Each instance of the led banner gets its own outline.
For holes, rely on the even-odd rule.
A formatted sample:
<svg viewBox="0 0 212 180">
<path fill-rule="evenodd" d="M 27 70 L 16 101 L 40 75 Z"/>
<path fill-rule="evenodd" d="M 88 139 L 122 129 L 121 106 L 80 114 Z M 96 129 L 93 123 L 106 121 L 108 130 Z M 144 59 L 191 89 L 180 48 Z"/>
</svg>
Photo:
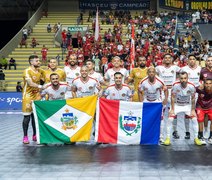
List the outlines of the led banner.
<svg viewBox="0 0 212 180">
<path fill-rule="evenodd" d="M 208 9 L 208 10 L 212 9 L 212 1 L 210 0 L 185 0 L 187 1 L 183 0 L 160 0 L 159 2 L 159 6 L 162 8 L 174 9 L 179 10 L 196 10 L 200 9 L 200 10 L 204 9 Z"/>
<path fill-rule="evenodd" d="M 3 110 L 21 110 L 22 108 L 22 93 L 20 92 L 21 93 L 15 92 L 1 92 L 0 95 L 0 111 Z"/>
<path fill-rule="evenodd" d="M 126 1 L 120 0 L 115 0 L 117 1 L 111 0 L 104 1 L 100 0 L 79 0 L 79 8 L 81 9 L 85 9 L 96 10 L 98 6 L 99 10 L 135 10 L 150 9 L 150 1 L 148 0 L 124 0 Z"/>
</svg>

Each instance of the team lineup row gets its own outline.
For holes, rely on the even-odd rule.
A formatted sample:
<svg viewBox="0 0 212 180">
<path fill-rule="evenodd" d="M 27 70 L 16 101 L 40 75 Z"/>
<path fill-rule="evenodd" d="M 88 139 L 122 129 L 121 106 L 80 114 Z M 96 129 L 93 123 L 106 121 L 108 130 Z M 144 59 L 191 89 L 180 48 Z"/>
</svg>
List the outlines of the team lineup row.
<svg viewBox="0 0 212 180">
<path fill-rule="evenodd" d="M 94 94 L 98 94 L 109 99 L 129 101 L 154 102 L 163 102 L 164 107 L 161 125 L 161 143 L 165 145 L 170 145 L 170 137 L 171 125 L 173 124 L 174 133 L 173 134 L 175 138 L 178 138 L 176 121 L 174 121 L 176 115 L 181 112 L 185 112 L 185 121 L 187 121 L 186 132 L 187 138 L 190 138 L 189 125 L 189 120 L 194 128 L 195 142 L 196 146 L 205 144 L 203 137 L 203 126 L 205 113 L 210 121 L 212 118 L 212 102 L 211 94 L 212 84 L 211 79 L 212 57 L 208 57 L 206 64 L 206 68 L 202 69 L 196 65 L 196 59 L 194 55 L 189 55 L 188 60 L 188 65 L 180 69 L 178 66 L 172 64 L 172 56 L 165 53 L 162 66 L 152 67 L 146 68 L 146 61 L 145 57 L 139 57 L 138 62 L 138 67 L 131 70 L 130 75 L 127 70 L 121 67 L 121 59 L 117 56 L 112 58 L 113 68 L 107 70 L 103 78 L 100 73 L 94 72 L 94 63 L 90 60 L 86 61 L 86 66 L 78 67 L 76 55 L 71 55 L 69 59 L 69 64 L 65 66 L 64 70 L 57 68 L 57 62 L 54 58 L 49 60 L 49 68 L 45 70 L 40 69 L 40 61 L 37 55 L 31 55 L 29 58 L 30 67 L 25 70 L 23 76 L 24 80 L 23 97 L 23 111 L 24 117 L 23 124 L 24 136 L 23 143 L 27 144 L 29 141 L 27 132 L 31 115 L 33 128 L 33 140 L 36 141 L 36 133 L 31 105 L 32 100 L 39 100 L 47 95 L 49 100 L 82 97 Z M 212 144 L 212 126 L 211 124 L 208 142 Z M 166 140 L 164 141 L 162 136 L 164 131 L 164 122 L 166 122 L 165 130 L 166 134 Z M 134 91 L 126 84 L 134 82 Z M 196 106 L 195 94 L 199 94 Z M 103 93 L 102 85 L 107 86 Z M 44 85 L 40 85 L 40 81 L 45 81 Z M 200 80 L 204 80 L 204 83 L 200 84 Z M 177 82 L 177 75 L 179 79 Z M 59 82 L 66 81 L 66 83 Z"/>
</svg>

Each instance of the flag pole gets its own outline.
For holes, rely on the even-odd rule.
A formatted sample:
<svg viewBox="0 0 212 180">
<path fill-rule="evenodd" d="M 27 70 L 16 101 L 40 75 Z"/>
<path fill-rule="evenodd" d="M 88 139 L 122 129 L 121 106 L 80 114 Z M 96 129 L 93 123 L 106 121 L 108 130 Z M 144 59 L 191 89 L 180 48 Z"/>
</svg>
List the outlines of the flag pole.
<svg viewBox="0 0 212 180">
<path fill-rule="evenodd" d="M 98 12 L 98 6 L 97 9 L 96 14 L 95 27 L 95 41 L 98 41 L 99 35 L 99 25 Z"/>
<path fill-rule="evenodd" d="M 130 56 L 130 72 L 134 67 L 134 65 L 135 61 L 134 63 L 135 59 L 135 32 L 134 23 L 132 20 L 131 25 L 131 41 Z"/>
</svg>

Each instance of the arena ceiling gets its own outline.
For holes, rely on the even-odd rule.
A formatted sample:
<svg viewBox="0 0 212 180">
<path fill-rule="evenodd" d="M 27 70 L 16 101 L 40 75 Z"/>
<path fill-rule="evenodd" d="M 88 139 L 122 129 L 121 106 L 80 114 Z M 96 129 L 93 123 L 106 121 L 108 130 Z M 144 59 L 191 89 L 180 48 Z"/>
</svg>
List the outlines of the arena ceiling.
<svg viewBox="0 0 212 180">
<path fill-rule="evenodd" d="M 28 12 L 30 11 L 32 12 L 36 10 L 42 2 L 44 0 L 0 0 L 0 20 L 24 20 L 28 19 Z"/>
</svg>

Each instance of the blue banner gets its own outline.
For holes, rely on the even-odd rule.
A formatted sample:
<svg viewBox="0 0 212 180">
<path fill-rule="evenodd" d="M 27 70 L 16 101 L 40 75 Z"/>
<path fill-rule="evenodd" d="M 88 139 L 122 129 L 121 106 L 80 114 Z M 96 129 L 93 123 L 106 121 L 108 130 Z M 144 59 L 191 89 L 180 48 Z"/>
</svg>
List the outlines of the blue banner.
<svg viewBox="0 0 212 180">
<path fill-rule="evenodd" d="M 79 0 L 79 8 L 81 9 L 85 9 L 96 10 L 97 8 L 98 7 L 100 11 L 103 10 L 135 10 L 150 9 L 150 1 L 148 0 L 124 0 L 126 1 L 120 0 L 115 0 L 117 1 L 111 0 L 104 1 L 100 0 Z"/>
<path fill-rule="evenodd" d="M 22 108 L 22 93 L 20 92 L 0 92 L 0 111 L 3 110 L 21 110 Z"/>
</svg>

